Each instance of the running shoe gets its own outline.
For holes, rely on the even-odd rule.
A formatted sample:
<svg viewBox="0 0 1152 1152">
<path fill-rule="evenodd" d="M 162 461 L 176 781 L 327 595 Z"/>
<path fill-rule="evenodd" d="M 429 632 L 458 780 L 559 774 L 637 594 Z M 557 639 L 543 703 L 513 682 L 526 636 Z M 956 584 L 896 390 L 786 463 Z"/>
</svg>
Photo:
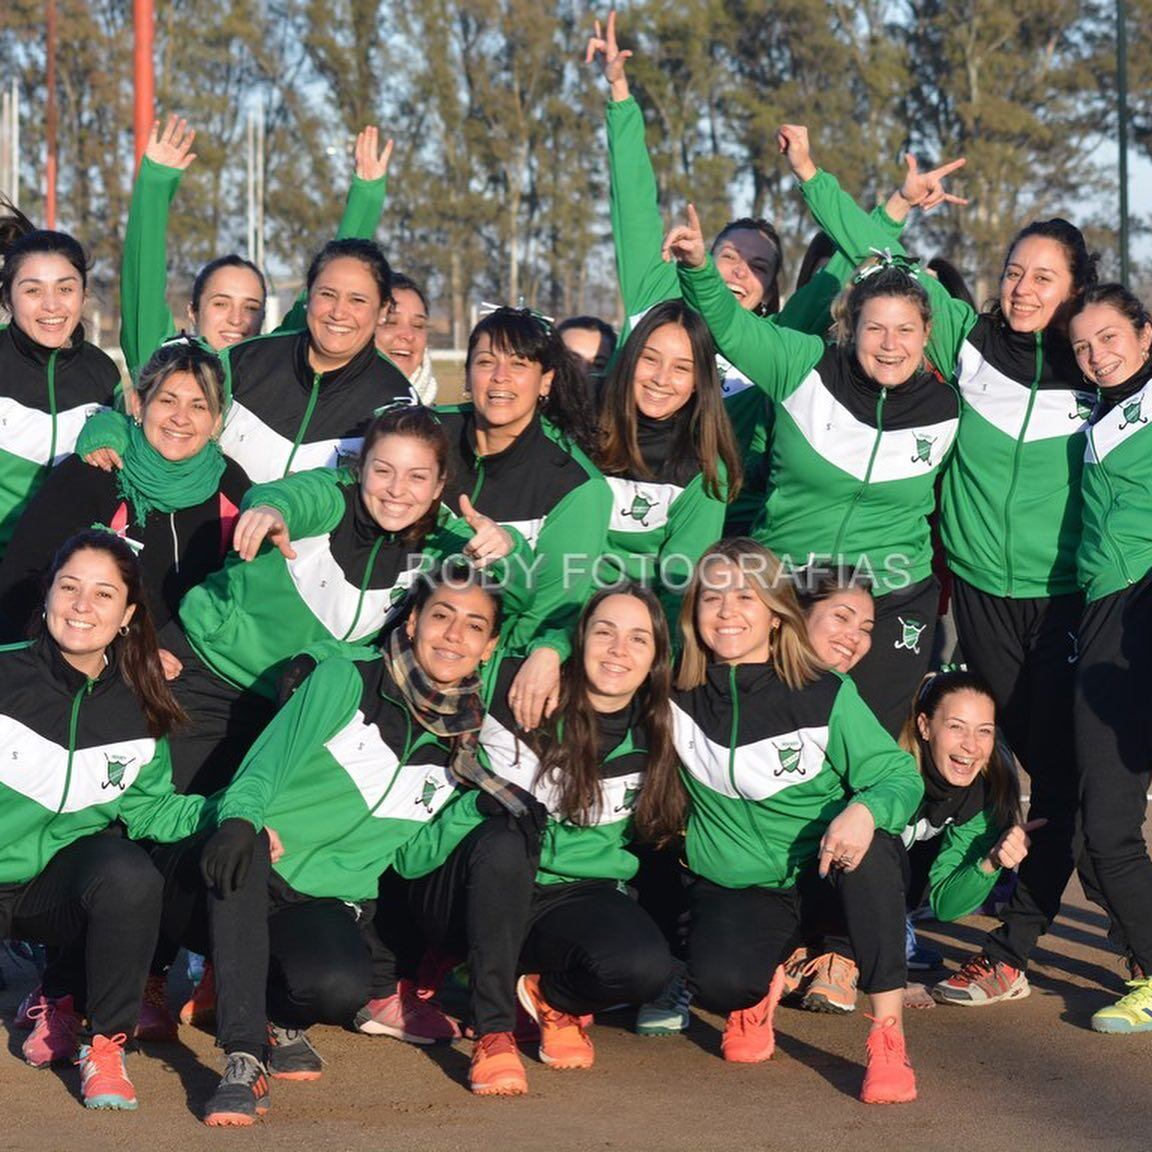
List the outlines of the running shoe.
<svg viewBox="0 0 1152 1152">
<path fill-rule="evenodd" d="M 939 1003 L 963 1006 L 982 1006 L 998 1002 L 1026 998 L 1031 992 L 1025 973 L 1001 961 L 995 961 L 982 952 L 972 957 L 951 977 L 934 985 L 930 992 Z"/>
<path fill-rule="evenodd" d="M 138 1104 L 134 1088 L 125 1071 L 123 1046 L 127 1038 L 123 1032 L 112 1036 L 94 1035 L 90 1044 L 81 1047 L 76 1062 L 81 1070 L 81 1094 L 85 1107 L 95 1109 L 135 1110 Z"/>
<path fill-rule="evenodd" d="M 641 1005 L 638 1010 L 635 1025 L 635 1032 L 642 1036 L 664 1036 L 677 1034 L 686 1030 L 690 1022 L 691 993 L 687 985 L 687 965 L 682 961 L 674 959 L 672 975 L 659 996 L 654 1000 Z"/>
<path fill-rule="evenodd" d="M 180 1023 L 202 1027 L 210 1027 L 215 1023 L 216 1009 L 216 985 L 214 967 L 208 960 L 204 965 L 202 976 L 196 984 L 189 998 L 180 1009 L 179 1017 Z"/>
<path fill-rule="evenodd" d="M 801 946 L 795 949 L 782 965 L 784 972 L 784 980 L 782 1000 L 800 999 L 807 990 L 807 985 L 811 975 L 809 968 L 809 953 L 806 947 Z"/>
<path fill-rule="evenodd" d="M 1152 979 L 1134 979 L 1125 982 L 1130 990 L 1114 1004 L 1098 1010 L 1091 1019 L 1091 1026 L 1094 1031 L 1113 1034 L 1127 1034 L 1152 1031 Z"/>
<path fill-rule="evenodd" d="M 476 1040 L 473 1050 L 469 1075 L 469 1087 L 475 1095 L 507 1096 L 526 1094 L 528 1090 L 526 1075 L 513 1034 L 509 1032 L 486 1033 Z"/>
<path fill-rule="evenodd" d="M 43 993 L 42 986 L 38 984 L 34 989 L 27 993 L 19 1003 L 13 1022 L 13 1029 L 24 1031 L 32 1030 L 35 1023 L 35 1018 L 29 1015 L 30 1009 L 48 1002 Z"/>
<path fill-rule="evenodd" d="M 388 997 L 371 1000 L 361 1008 L 354 1018 L 354 1027 L 360 1032 L 371 1035 L 386 1035 L 416 1045 L 446 1044 L 460 1038 L 459 1028 L 429 999 L 423 998 L 414 984 L 406 980 L 400 980 L 395 993 Z"/>
<path fill-rule="evenodd" d="M 139 1040 L 152 1041 L 172 1041 L 177 1039 L 178 1031 L 178 1024 L 168 1005 L 166 987 L 166 977 L 162 975 L 149 974 L 147 980 L 135 1030 L 135 1038 Z"/>
<path fill-rule="evenodd" d="M 907 1056 L 904 1035 L 894 1017 L 889 1017 L 879 1027 L 872 1030 L 867 1038 L 867 1066 L 859 1098 L 868 1104 L 906 1103 L 916 1099 L 917 1093 L 915 1075 Z"/>
<path fill-rule="evenodd" d="M 774 1053 L 775 1045 L 773 1022 L 775 1010 L 781 998 L 785 984 L 784 966 L 780 964 L 775 971 L 768 992 L 762 1000 L 750 1008 L 733 1012 L 728 1015 L 721 1043 L 721 1055 L 726 1062 L 757 1063 L 769 1060 Z"/>
<path fill-rule="evenodd" d="M 802 1007 L 809 1011 L 837 1014 L 845 1014 L 855 1011 L 857 991 L 858 969 L 853 961 L 834 953 L 827 953 L 809 960 L 807 967 L 808 984 L 802 1000 Z"/>
<path fill-rule="evenodd" d="M 209 1126 L 249 1126 L 269 1110 L 269 1086 L 267 1070 L 260 1060 L 248 1053 L 236 1052 L 227 1055 L 224 1075 L 206 1105 L 204 1115 L 204 1123 Z"/>
<path fill-rule="evenodd" d="M 539 1054 L 541 1061 L 558 1070 L 582 1069 L 592 1067 L 594 1060 L 594 1048 L 585 1031 L 586 1023 L 590 1018 L 562 1012 L 549 1005 L 541 993 L 539 975 L 527 974 L 521 976 L 517 984 L 517 996 L 524 1008 L 540 1027 Z"/>
<path fill-rule="evenodd" d="M 289 1080 L 310 1081 L 319 1079 L 322 1074 L 322 1059 L 307 1037 L 305 1030 L 280 1027 L 269 1022 L 268 1027 L 267 1071 L 274 1078 Z"/>
<path fill-rule="evenodd" d="M 32 1031 L 23 1042 L 22 1053 L 26 1062 L 33 1067 L 47 1067 L 51 1065 L 73 1061 L 76 1057 L 81 1018 L 74 1008 L 73 999 L 70 995 L 53 1000 L 40 996 L 37 1001 L 27 1009 L 27 1015 L 32 1024 Z"/>
</svg>

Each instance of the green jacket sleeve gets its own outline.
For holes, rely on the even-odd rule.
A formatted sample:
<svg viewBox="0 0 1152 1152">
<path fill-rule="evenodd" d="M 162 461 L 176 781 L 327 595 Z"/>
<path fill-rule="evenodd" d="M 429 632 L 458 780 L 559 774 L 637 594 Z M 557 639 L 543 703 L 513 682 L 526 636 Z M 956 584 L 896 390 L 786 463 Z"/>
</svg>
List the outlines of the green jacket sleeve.
<svg viewBox="0 0 1152 1152">
<path fill-rule="evenodd" d="M 427 875 L 442 865 L 460 843 L 484 818 L 477 810 L 476 801 L 479 794 L 475 789 L 459 791 L 410 839 L 399 849 L 393 862 L 393 869 L 405 879 L 416 879 Z"/>
<path fill-rule="evenodd" d="M 708 548 L 719 540 L 723 533 L 726 503 L 707 494 L 703 476 L 700 472 L 673 503 L 657 561 L 660 578 L 659 595 L 674 638 L 678 636 L 678 621 L 681 603 L 696 563 Z M 720 464 L 721 482 L 725 481 L 724 468 Z"/>
<path fill-rule="evenodd" d="M 942 834 L 941 847 L 929 871 L 929 901 L 934 914 L 940 921 L 951 921 L 972 913 L 984 902 L 998 879 L 1000 871 L 987 872 L 980 865 L 995 845 L 1001 831 L 993 824 L 991 812 L 986 809 L 962 825 L 949 825 Z"/>
<path fill-rule="evenodd" d="M 156 753 L 124 795 L 118 812 L 132 839 L 148 839 L 164 843 L 179 841 L 215 824 L 215 800 L 192 794 L 180 795 L 174 791 L 169 745 L 165 738 L 156 743 Z"/>
<path fill-rule="evenodd" d="M 111 410 L 97 411 L 86 420 L 77 439 L 75 454 L 82 458 L 101 448 L 112 448 L 122 457 L 127 449 L 129 437 L 129 417 L 122 413 Z"/>
<path fill-rule="evenodd" d="M 166 237 L 170 204 L 181 179 L 182 172 L 143 157 L 134 186 L 125 235 L 121 269 L 121 321 L 120 342 L 130 376 L 134 379 L 140 366 L 163 341 L 175 332 L 175 321 L 166 304 L 167 275 L 166 260 Z"/>
<path fill-rule="evenodd" d="M 597 565 L 606 548 L 612 494 L 605 480 L 596 474 L 565 496 L 548 515 L 536 542 L 529 579 L 532 593 L 527 609 L 513 623 L 508 639 L 510 650 L 531 652 L 540 647 L 552 648 L 564 661 L 571 653 L 571 631 L 584 604 L 593 591 Z"/>
<path fill-rule="evenodd" d="M 247 820 L 258 829 L 264 828 L 266 814 L 275 797 L 290 788 L 293 774 L 308 767 L 312 755 L 354 716 L 360 698 L 361 680 L 350 660 L 334 657 L 319 664 L 270 722 L 249 750 L 232 782 L 220 796 L 218 821 L 235 818 Z"/>
<path fill-rule="evenodd" d="M 815 220 L 856 267 L 867 259 L 873 249 L 887 248 L 895 254 L 904 254 L 904 247 L 874 217 L 866 213 L 840 186 L 836 178 L 820 169 L 815 176 L 801 185 L 804 198 Z M 928 347 L 929 360 L 949 379 L 953 378 L 961 346 L 977 319 L 977 315 L 969 305 L 952 297 L 934 277 L 925 272 L 920 277 L 931 302 L 932 324 Z"/>
<path fill-rule="evenodd" d="M 387 176 L 374 180 L 365 180 L 355 175 L 351 183 L 343 215 L 335 239 L 356 238 L 373 239 L 379 225 L 386 197 Z M 278 326 L 278 330 L 291 331 L 303 329 L 306 323 L 307 293 L 302 291 L 295 300 L 293 306 Z"/>
<path fill-rule="evenodd" d="M 241 503 L 244 511 L 259 505 L 270 505 L 282 514 L 291 537 L 309 537 L 328 532 L 340 522 L 345 512 L 344 490 L 356 480 L 347 469 L 318 468 L 297 473 L 250 488 Z"/>
<path fill-rule="evenodd" d="M 825 347 L 823 338 L 782 328 L 742 308 L 717 271 L 710 256 L 704 267 L 693 269 L 680 265 L 678 272 L 685 302 L 703 316 L 721 354 L 774 400 L 784 399 L 796 389 L 823 355 Z"/>
<path fill-rule="evenodd" d="M 849 802 L 861 802 L 872 814 L 877 828 L 898 836 L 904 830 L 924 795 L 922 779 L 911 755 L 900 749 L 861 699 L 855 686 L 850 679 L 844 677 L 830 716 L 827 754 L 831 765 L 841 776 L 852 795 Z"/>
<path fill-rule="evenodd" d="M 610 213 L 619 285 L 625 312 L 625 333 L 637 316 L 661 301 L 680 298 L 681 292 L 674 265 L 664 261 L 661 255 L 665 229 L 659 206 L 655 177 L 645 140 L 643 115 L 635 99 L 630 97 L 623 101 L 609 103 L 606 112 L 610 173 Z"/>
</svg>

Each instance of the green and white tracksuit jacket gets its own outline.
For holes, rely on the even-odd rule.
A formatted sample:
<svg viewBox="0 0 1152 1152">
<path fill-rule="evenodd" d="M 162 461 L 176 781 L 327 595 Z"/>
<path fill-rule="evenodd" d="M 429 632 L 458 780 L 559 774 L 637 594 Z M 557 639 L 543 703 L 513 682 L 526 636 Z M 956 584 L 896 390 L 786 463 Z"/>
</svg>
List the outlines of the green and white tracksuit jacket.
<svg viewBox="0 0 1152 1152">
<path fill-rule="evenodd" d="M 142 157 L 134 188 L 124 240 L 121 271 L 121 325 L 120 340 L 130 374 L 134 379 L 140 367 L 163 341 L 176 333 L 178 327 L 167 305 L 167 235 L 170 205 L 182 177 L 182 171 Z M 372 238 L 378 227 L 386 191 L 386 178 L 370 181 L 353 178 L 346 207 L 336 238 L 355 237 Z M 304 327 L 304 303 L 298 302 L 281 323 L 281 328 L 294 329 Z"/>
<path fill-rule="evenodd" d="M 450 744 L 426 730 L 412 717 L 381 657 L 354 660 L 336 657 L 320 662 L 255 742 L 220 800 L 219 819 L 243 818 L 259 829 L 266 825 L 278 831 L 285 853 L 272 867 L 295 890 L 309 896 L 358 902 L 376 899 L 379 875 L 391 866 L 398 850 L 430 821 L 453 794 L 456 786 L 448 769 Z"/>
<path fill-rule="evenodd" d="M 371 642 L 420 574 L 441 559 L 459 553 L 473 535 L 466 523 L 441 506 L 438 528 L 430 537 L 415 545 L 381 529 L 365 509 L 355 477 L 347 470 L 317 469 L 250 489 L 243 502 L 244 509 L 267 504 L 283 515 L 297 557 L 291 561 L 267 541 L 251 562 L 232 553 L 224 567 L 187 593 L 180 606 L 181 625 L 194 650 L 217 674 L 237 686 L 274 699 L 284 663 L 308 647 L 333 639 L 350 645 Z"/>
<path fill-rule="evenodd" d="M 898 747 L 862 701 L 850 679 L 830 671 L 798 691 L 788 688 L 770 664 L 712 665 L 698 688 L 673 693 L 674 739 L 690 801 L 686 838 L 687 864 L 693 872 L 716 884 L 730 888 L 794 886 L 801 870 L 817 856 L 819 842 L 829 822 L 851 802 L 861 802 L 872 813 L 876 828 L 899 836 L 922 798 L 923 784 L 912 757 Z"/>
<path fill-rule="evenodd" d="M 90 416 L 113 404 L 119 387 L 119 372 L 110 358 L 98 348 L 84 341 L 83 329 L 78 326 L 68 347 L 49 349 L 36 342 L 14 324 L 0 327 L 0 552 L 1 556 L 27 503 L 54 466 L 74 452 L 81 429 Z"/>
<path fill-rule="evenodd" d="M 942 827 L 936 827 L 920 812 L 905 829 L 901 836 L 905 847 L 910 849 L 914 843 L 940 838 L 940 845 L 930 867 L 928 876 L 929 902 L 934 916 L 941 921 L 955 920 L 970 914 L 983 904 L 999 879 L 1000 869 L 988 873 L 981 865 L 997 842 L 1003 830 L 996 824 L 991 808 L 984 808 L 962 822 L 949 821 Z"/>
<path fill-rule="evenodd" d="M 449 478 L 441 499 L 458 508 L 460 495 L 467 495 L 478 512 L 522 534 L 532 552 L 524 569 L 517 572 L 518 557 L 509 562 L 509 583 L 527 588 L 522 607 L 515 607 L 501 630 L 502 650 L 519 655 L 547 646 L 565 659 L 570 651 L 570 632 L 584 604 L 594 590 L 598 566 L 605 550 L 612 496 L 604 477 L 586 455 L 543 417 L 537 416 L 507 449 L 485 456 L 477 455 L 474 448 L 475 415 L 471 403 L 437 408 L 450 442 Z"/>
<path fill-rule="evenodd" d="M 853 352 L 826 345 L 822 339 L 765 324 L 741 309 L 710 261 L 701 269 L 679 268 L 685 300 L 704 316 L 721 351 L 739 365 L 775 402 L 776 422 L 770 457 L 770 495 L 753 535 L 794 567 L 811 562 L 851 566 L 874 575 L 877 596 L 928 578 L 932 569 L 928 517 L 935 506 L 935 478 L 957 435 L 960 402 L 954 391 L 929 372 L 919 372 L 902 385 L 884 389 L 863 375 Z"/>
<path fill-rule="evenodd" d="M 647 730 L 634 706 L 613 714 L 599 714 L 601 801 L 587 824 L 577 825 L 565 819 L 560 810 L 560 790 L 552 779 L 538 779 L 539 761 L 529 746 L 517 736 L 519 730 L 506 698 L 511 685 L 524 660 L 512 658 L 501 660 L 497 674 L 490 679 L 488 711 L 480 735 L 480 757 L 493 772 L 535 796 L 549 810 L 549 821 L 542 840 L 536 883 L 545 885 L 592 879 L 627 881 L 635 874 L 639 861 L 628 849 L 633 827 L 632 815 L 642 787 L 647 760 Z M 421 833 L 406 845 L 397 862 L 397 871 L 410 878 L 422 876 L 440 866 L 465 836 L 485 818 L 476 811 L 474 790 L 459 793 Z"/>
<path fill-rule="evenodd" d="M 1148 363 L 1133 379 L 1112 389 L 1100 391 L 1099 409 L 1088 427 L 1082 480 L 1083 522 L 1077 558 L 1080 582 L 1090 603 L 1139 582 L 1152 568 L 1152 438 L 1147 434 L 1152 416 L 1152 362 Z"/>
<path fill-rule="evenodd" d="M 1065 337 L 1054 332 L 1016 333 L 995 316 L 977 313 L 951 296 L 932 276 L 921 278 L 932 302 L 933 320 L 928 355 L 945 376 L 956 381 L 964 407 L 955 452 L 942 478 L 940 529 L 950 569 L 969 584 L 992 596 L 1033 599 L 1076 591 L 1076 556 L 1081 524 L 1081 477 L 1086 428 L 1092 408 L 1092 393 L 1084 387 Z M 805 199 L 818 223 L 849 256 L 865 259 L 871 247 L 901 248 L 876 232 L 869 218 L 827 173 L 821 172 L 801 186 Z"/>
<path fill-rule="evenodd" d="M 83 837 L 101 832 L 116 820 L 122 821 L 131 837 L 173 843 L 214 824 L 214 803 L 201 797 L 174 793 L 167 740 L 153 738 L 135 693 L 122 678 L 113 653 L 102 675 L 93 681 L 67 663 L 52 640 L 46 637 L 34 642 L 0 648 L 0 822 L 0 885 L 23 884 L 38 876 L 57 852 Z"/>
</svg>

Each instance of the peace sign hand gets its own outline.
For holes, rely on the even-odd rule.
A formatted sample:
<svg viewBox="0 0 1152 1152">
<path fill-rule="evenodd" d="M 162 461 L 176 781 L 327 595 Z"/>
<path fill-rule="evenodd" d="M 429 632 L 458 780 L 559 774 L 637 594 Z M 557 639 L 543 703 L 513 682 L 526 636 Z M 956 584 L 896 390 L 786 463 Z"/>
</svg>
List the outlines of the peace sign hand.
<svg viewBox="0 0 1152 1152">
<path fill-rule="evenodd" d="M 962 157 L 939 166 L 926 172 L 920 172 L 916 158 L 912 153 L 905 153 L 907 172 L 899 193 L 910 206 L 917 207 L 926 212 L 943 203 L 967 205 L 969 200 L 947 192 L 944 185 L 944 179 L 965 165 L 967 159 Z"/>
<path fill-rule="evenodd" d="M 616 36 L 616 13 L 613 9 L 608 16 L 603 36 L 599 19 L 594 22 L 594 35 L 589 39 L 586 51 L 585 63 L 592 63 L 597 56 L 602 56 L 601 68 L 603 76 L 609 82 L 612 101 L 618 101 L 628 98 L 629 92 L 624 63 L 634 54 L 629 50 L 620 50 Z"/>
</svg>

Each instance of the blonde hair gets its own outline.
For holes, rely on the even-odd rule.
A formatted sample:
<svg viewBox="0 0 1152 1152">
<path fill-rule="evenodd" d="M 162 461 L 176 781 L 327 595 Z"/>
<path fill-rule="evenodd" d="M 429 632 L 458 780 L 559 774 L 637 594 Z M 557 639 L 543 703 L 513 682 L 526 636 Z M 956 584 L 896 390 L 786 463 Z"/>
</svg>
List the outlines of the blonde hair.
<svg viewBox="0 0 1152 1152">
<path fill-rule="evenodd" d="M 769 659 L 780 677 L 789 688 L 796 690 L 818 679 L 825 668 L 808 641 L 805 617 L 797 598 L 792 580 L 775 554 L 750 538 L 738 537 L 721 541 L 708 549 L 697 564 L 683 600 L 679 621 L 684 647 L 676 684 L 677 689 L 689 690 L 703 683 L 711 655 L 698 634 L 696 617 L 701 594 L 709 585 L 707 569 L 711 561 L 725 560 L 737 567 L 764 604 L 776 617 L 777 625 L 769 646 Z"/>
</svg>

